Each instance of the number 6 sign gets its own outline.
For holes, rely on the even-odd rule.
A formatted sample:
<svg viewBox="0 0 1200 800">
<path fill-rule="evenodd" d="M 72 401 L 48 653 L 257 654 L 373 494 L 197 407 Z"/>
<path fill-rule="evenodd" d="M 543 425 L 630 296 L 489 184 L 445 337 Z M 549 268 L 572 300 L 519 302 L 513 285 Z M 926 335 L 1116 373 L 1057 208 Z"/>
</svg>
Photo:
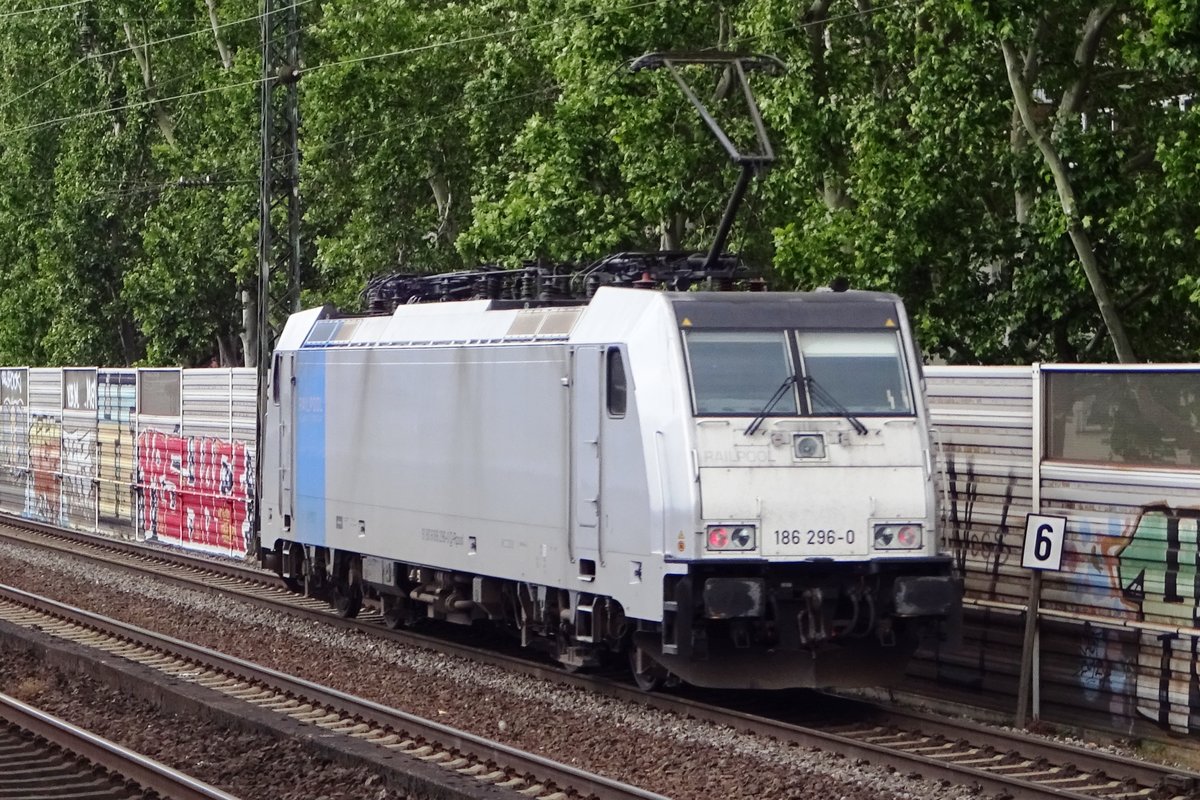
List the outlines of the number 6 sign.
<svg viewBox="0 0 1200 800">
<path fill-rule="evenodd" d="M 1026 568 L 1057 571 L 1061 569 L 1066 517 L 1027 514 L 1022 566 Z"/>
</svg>

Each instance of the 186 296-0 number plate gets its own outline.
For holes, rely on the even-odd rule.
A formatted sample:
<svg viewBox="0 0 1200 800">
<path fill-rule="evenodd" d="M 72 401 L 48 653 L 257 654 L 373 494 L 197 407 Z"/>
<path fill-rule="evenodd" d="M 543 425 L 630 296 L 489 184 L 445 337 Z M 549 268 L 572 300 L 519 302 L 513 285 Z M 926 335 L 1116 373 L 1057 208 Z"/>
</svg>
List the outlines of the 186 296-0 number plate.
<svg viewBox="0 0 1200 800">
<path fill-rule="evenodd" d="M 861 537 L 860 532 L 850 529 L 818 528 L 806 528 L 784 529 L 773 529 L 768 535 L 768 549 L 778 553 L 799 554 L 827 551 L 841 553 L 855 550 L 855 545 Z"/>
</svg>

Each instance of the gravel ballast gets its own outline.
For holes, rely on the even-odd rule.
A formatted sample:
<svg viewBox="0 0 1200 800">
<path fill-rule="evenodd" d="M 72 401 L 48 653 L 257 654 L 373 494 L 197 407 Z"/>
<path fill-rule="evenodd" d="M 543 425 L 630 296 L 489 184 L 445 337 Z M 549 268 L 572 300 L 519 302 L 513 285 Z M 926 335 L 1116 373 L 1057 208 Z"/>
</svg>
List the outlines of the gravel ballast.
<svg viewBox="0 0 1200 800">
<path fill-rule="evenodd" d="M 0 651 L 0 691 L 82 728 L 246 800 L 254 798 L 278 798 L 282 800 L 403 800 L 407 797 L 387 789 L 382 776 L 365 769 L 340 766 L 307 751 L 299 742 L 251 734 L 198 718 L 166 713 L 147 701 L 121 694 L 92 679 L 45 666 L 32 652 Z"/>
<path fill-rule="evenodd" d="M 946 800 L 976 796 L 975 790 L 907 776 L 826 753 L 777 742 L 458 658 L 360 633 L 318 625 L 242 602 L 89 563 L 90 576 L 80 577 L 81 559 L 28 547 L 0 543 L 0 581 L 292 674 L 675 798 L 742 797 L 841 800 Z M 277 784 L 269 795 L 228 788 L 247 797 L 315 798 L 392 797 L 387 792 L 339 794 L 307 784 L 313 773 L 307 771 L 295 794 L 281 793 Z M 208 756 L 219 771 L 227 768 L 221 761 L 252 750 L 224 742 Z M 30 678 L 27 667 L 0 672 L 5 684 Z M 341 786 L 367 788 L 368 775 L 351 775 Z"/>
</svg>

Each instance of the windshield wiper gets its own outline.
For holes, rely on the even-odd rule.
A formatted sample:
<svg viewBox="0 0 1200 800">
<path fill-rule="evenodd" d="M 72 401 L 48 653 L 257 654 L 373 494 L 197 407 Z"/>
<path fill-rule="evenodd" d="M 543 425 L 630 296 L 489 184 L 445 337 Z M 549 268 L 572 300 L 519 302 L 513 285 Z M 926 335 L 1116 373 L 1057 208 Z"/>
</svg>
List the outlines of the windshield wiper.
<svg viewBox="0 0 1200 800">
<path fill-rule="evenodd" d="M 763 408 L 753 420 L 744 432 L 745 436 L 752 436 L 764 422 L 766 417 L 774 407 L 782 398 L 789 388 L 798 381 L 798 377 L 794 374 L 787 377 L 781 384 Z"/>
<path fill-rule="evenodd" d="M 867 435 L 868 428 L 841 403 L 811 376 L 805 376 L 803 380 L 813 394 L 822 402 L 840 413 L 851 425 L 859 435 Z"/>
</svg>

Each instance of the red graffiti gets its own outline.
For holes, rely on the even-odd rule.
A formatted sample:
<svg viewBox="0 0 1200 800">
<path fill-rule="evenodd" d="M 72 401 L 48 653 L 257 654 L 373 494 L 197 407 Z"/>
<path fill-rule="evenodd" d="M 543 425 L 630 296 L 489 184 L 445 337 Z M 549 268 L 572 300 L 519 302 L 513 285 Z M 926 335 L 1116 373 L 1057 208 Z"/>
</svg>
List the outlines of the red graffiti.
<svg viewBox="0 0 1200 800">
<path fill-rule="evenodd" d="M 52 522 L 59 521 L 60 507 L 59 476 L 61 452 L 60 430 L 56 422 L 39 419 L 34 421 L 29 435 L 30 461 L 32 476 L 32 493 L 27 493 L 25 513 L 37 519 Z"/>
<path fill-rule="evenodd" d="M 138 511 L 143 534 L 147 539 L 230 555 L 246 555 L 253 494 L 253 466 L 245 444 L 207 437 L 186 437 L 149 430 L 140 433 L 137 443 L 137 475 Z"/>
</svg>

